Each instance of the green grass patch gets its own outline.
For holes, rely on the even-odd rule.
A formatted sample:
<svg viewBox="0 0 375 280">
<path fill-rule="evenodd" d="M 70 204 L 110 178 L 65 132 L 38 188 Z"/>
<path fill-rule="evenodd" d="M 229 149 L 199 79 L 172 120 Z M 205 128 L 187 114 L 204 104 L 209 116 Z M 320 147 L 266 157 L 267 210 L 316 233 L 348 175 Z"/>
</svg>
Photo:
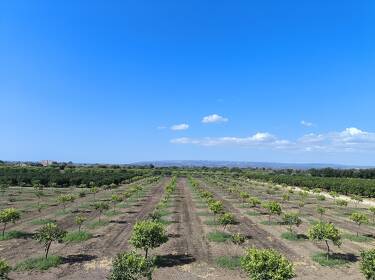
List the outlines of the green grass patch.
<svg viewBox="0 0 375 280">
<path fill-rule="evenodd" d="M 342 235 L 343 238 L 351 241 L 363 243 L 370 242 L 374 240 L 374 238 L 367 236 L 362 235 L 350 234 L 346 233 Z"/>
<path fill-rule="evenodd" d="M 256 211 L 248 211 L 247 210 L 246 215 L 251 216 L 259 216 L 262 214 Z"/>
<path fill-rule="evenodd" d="M 38 271 L 48 270 L 49 268 L 56 267 L 61 264 L 62 264 L 62 258 L 58 256 L 50 256 L 46 259 L 43 257 L 26 259 L 26 260 L 21 262 L 16 265 L 15 270 L 21 271 L 30 270 L 40 270 Z"/>
<path fill-rule="evenodd" d="M 122 212 L 117 210 L 112 210 L 114 209 L 107 211 L 104 213 L 105 216 L 110 217 L 116 216 L 122 214 Z"/>
<path fill-rule="evenodd" d="M 318 253 L 312 256 L 312 260 L 318 263 L 322 266 L 330 267 L 341 266 L 345 265 L 351 262 L 349 260 L 343 256 L 334 254 L 332 255 L 328 255 L 328 257 L 327 258 L 327 253 Z"/>
<path fill-rule="evenodd" d="M 30 237 L 32 237 L 32 234 L 26 232 L 20 231 L 10 231 L 5 233 L 3 237 L 0 233 L 0 241 L 12 239 L 19 239 L 23 238 L 24 239 Z"/>
<path fill-rule="evenodd" d="M 273 226 L 280 225 L 280 222 L 272 220 L 270 221 L 267 220 L 259 222 L 263 225 Z"/>
<path fill-rule="evenodd" d="M 281 234 L 281 237 L 284 239 L 291 241 L 303 241 L 309 238 L 306 238 L 308 237 L 302 234 L 298 234 L 291 232 L 287 231 L 289 232 L 285 232 Z"/>
<path fill-rule="evenodd" d="M 93 229 L 105 226 L 109 224 L 109 221 L 102 220 L 99 222 L 100 221 L 96 221 L 89 223 L 87 227 L 91 229 Z"/>
<path fill-rule="evenodd" d="M 202 212 L 197 212 L 196 215 L 199 216 L 204 216 L 202 217 L 208 216 L 212 216 L 213 214 L 209 212 L 205 211 L 200 211 Z"/>
<path fill-rule="evenodd" d="M 224 242 L 230 239 L 231 237 L 231 235 L 227 233 L 218 231 L 214 231 L 216 232 L 210 232 L 207 237 L 208 237 L 208 240 L 214 242 Z"/>
<path fill-rule="evenodd" d="M 221 256 L 216 259 L 216 263 L 219 267 L 233 270 L 237 269 L 240 267 L 240 263 L 241 259 L 239 256 Z"/>
<path fill-rule="evenodd" d="M 65 237 L 64 238 L 64 242 L 71 243 L 77 243 L 85 241 L 91 238 L 92 238 L 93 235 L 90 233 L 86 231 L 81 231 L 83 230 L 79 231 L 81 232 L 77 231 L 67 233 Z"/>
<path fill-rule="evenodd" d="M 221 224 L 216 220 L 212 219 L 209 219 L 205 221 L 204 220 L 204 224 L 211 226 L 216 226 Z"/>
<path fill-rule="evenodd" d="M 34 219 L 36 220 L 32 220 L 31 223 L 31 224 L 36 225 L 44 225 L 48 223 L 54 223 L 55 221 L 56 220 L 48 219 Z"/>
</svg>

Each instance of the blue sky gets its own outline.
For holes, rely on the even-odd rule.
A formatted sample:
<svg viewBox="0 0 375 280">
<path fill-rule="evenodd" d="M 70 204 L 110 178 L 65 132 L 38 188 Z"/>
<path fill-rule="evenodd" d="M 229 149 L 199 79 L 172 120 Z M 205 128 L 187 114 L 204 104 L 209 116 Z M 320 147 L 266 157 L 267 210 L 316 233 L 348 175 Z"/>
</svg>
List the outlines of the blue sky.
<svg viewBox="0 0 375 280">
<path fill-rule="evenodd" d="M 0 158 L 7 160 L 35 160 L 50 159 L 62 161 L 123 163 L 146 160 L 190 159 L 336 163 L 369 165 L 375 165 L 375 5 L 373 1 L 195 1 L 15 1 L 1 1 L 0 9 Z"/>
</svg>

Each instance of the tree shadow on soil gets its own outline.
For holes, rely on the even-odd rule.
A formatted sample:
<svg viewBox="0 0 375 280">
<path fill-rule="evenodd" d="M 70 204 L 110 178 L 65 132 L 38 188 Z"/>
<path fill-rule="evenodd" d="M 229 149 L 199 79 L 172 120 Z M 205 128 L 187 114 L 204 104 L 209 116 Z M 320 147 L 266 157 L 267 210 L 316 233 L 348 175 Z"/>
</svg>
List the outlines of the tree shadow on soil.
<svg viewBox="0 0 375 280">
<path fill-rule="evenodd" d="M 182 236 L 179 234 L 168 234 L 168 237 L 171 238 L 179 238 Z"/>
<path fill-rule="evenodd" d="M 108 223 L 122 224 L 127 224 L 128 222 L 127 221 L 119 220 L 112 220 Z"/>
<path fill-rule="evenodd" d="M 192 263 L 196 261 L 196 260 L 193 256 L 189 255 L 183 254 L 176 255 L 168 254 L 169 255 L 157 256 L 155 262 L 156 266 L 160 268 L 163 267 L 170 267 L 184 265 Z"/>
<path fill-rule="evenodd" d="M 358 256 L 355 255 L 351 253 L 345 253 L 347 254 L 339 253 L 333 253 L 328 257 L 330 258 L 340 260 L 344 260 L 349 262 L 354 263 L 358 261 Z"/>
<path fill-rule="evenodd" d="M 62 258 L 63 263 L 66 264 L 72 264 L 81 263 L 89 261 L 91 261 L 98 258 L 97 256 L 81 254 L 77 254 L 79 255 L 69 255 L 65 257 Z"/>
</svg>

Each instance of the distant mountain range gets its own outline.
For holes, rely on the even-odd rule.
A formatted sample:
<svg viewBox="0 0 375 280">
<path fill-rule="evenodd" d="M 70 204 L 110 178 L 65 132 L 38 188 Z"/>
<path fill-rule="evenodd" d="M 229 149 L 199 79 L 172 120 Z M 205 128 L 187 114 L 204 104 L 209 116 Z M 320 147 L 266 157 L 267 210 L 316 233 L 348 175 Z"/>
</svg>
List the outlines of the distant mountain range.
<svg viewBox="0 0 375 280">
<path fill-rule="evenodd" d="M 231 168 L 235 167 L 242 168 L 257 168 L 280 169 L 299 169 L 322 168 L 335 168 L 340 169 L 361 168 L 359 169 L 368 168 L 372 168 L 374 167 L 360 166 L 354 166 L 335 164 L 313 163 L 288 163 L 266 162 L 256 162 L 234 161 L 217 161 L 195 160 L 168 160 L 166 161 L 151 161 L 137 162 L 131 165 L 148 165 L 152 164 L 156 167 L 169 167 L 173 166 L 180 167 L 227 167 Z"/>
</svg>

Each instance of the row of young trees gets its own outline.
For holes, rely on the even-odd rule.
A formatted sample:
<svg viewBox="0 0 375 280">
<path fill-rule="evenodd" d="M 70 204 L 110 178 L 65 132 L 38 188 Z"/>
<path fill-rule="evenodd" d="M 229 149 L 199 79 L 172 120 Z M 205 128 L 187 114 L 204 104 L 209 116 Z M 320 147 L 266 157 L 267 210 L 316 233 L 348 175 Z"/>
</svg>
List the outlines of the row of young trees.
<svg viewBox="0 0 375 280">
<path fill-rule="evenodd" d="M 300 213 L 295 213 L 291 212 L 283 213 L 281 205 L 275 201 L 269 201 L 261 202 L 261 200 L 256 197 L 251 197 L 249 193 L 244 191 L 238 186 L 228 188 L 219 181 L 214 181 L 216 185 L 239 198 L 244 203 L 249 203 L 251 207 L 261 207 L 266 210 L 271 218 L 271 215 L 282 216 L 282 224 L 288 226 L 288 231 L 295 236 L 294 227 L 299 227 L 303 221 L 300 217 Z M 327 253 L 326 254 L 327 260 L 332 254 L 330 246 L 330 242 L 337 246 L 341 246 L 343 237 L 341 232 L 333 223 L 323 221 L 322 218 L 319 222 L 313 225 L 308 229 L 307 236 L 311 241 L 318 242 L 323 242 L 326 246 Z M 375 250 L 371 250 L 361 252 L 361 263 L 360 265 L 362 273 L 365 275 L 366 279 L 375 279 Z M 360 226 L 369 222 L 369 219 L 367 215 L 358 211 L 354 211 L 349 218 L 358 226 L 357 235 L 359 231 Z M 300 200 L 299 204 L 305 200 L 310 194 L 304 191 L 298 191 Z M 342 207 L 347 207 L 347 200 L 336 199 L 335 202 Z M 325 212 L 325 208 L 317 206 L 317 212 L 323 215 Z M 289 194 L 284 192 L 283 201 L 289 201 Z M 285 274 L 285 278 L 274 278 L 269 275 L 267 279 L 291 279 Z M 375 208 L 369 208 L 370 212 L 375 214 Z M 320 195 L 318 193 L 317 198 L 319 200 Z M 253 280 L 258 278 L 249 278 Z M 315 192 L 319 193 L 316 189 Z M 291 278 L 292 274 L 289 275 Z"/>
<path fill-rule="evenodd" d="M 246 172 L 245 177 L 249 179 L 256 180 L 271 182 L 277 184 L 281 184 L 300 187 L 302 188 L 313 189 L 319 188 L 330 192 L 331 191 L 346 195 L 357 195 L 365 197 L 375 197 L 375 180 L 370 179 L 348 178 L 320 177 L 316 177 L 305 175 L 300 175 L 277 174 L 270 172 L 253 171 L 251 172 Z"/>
</svg>

